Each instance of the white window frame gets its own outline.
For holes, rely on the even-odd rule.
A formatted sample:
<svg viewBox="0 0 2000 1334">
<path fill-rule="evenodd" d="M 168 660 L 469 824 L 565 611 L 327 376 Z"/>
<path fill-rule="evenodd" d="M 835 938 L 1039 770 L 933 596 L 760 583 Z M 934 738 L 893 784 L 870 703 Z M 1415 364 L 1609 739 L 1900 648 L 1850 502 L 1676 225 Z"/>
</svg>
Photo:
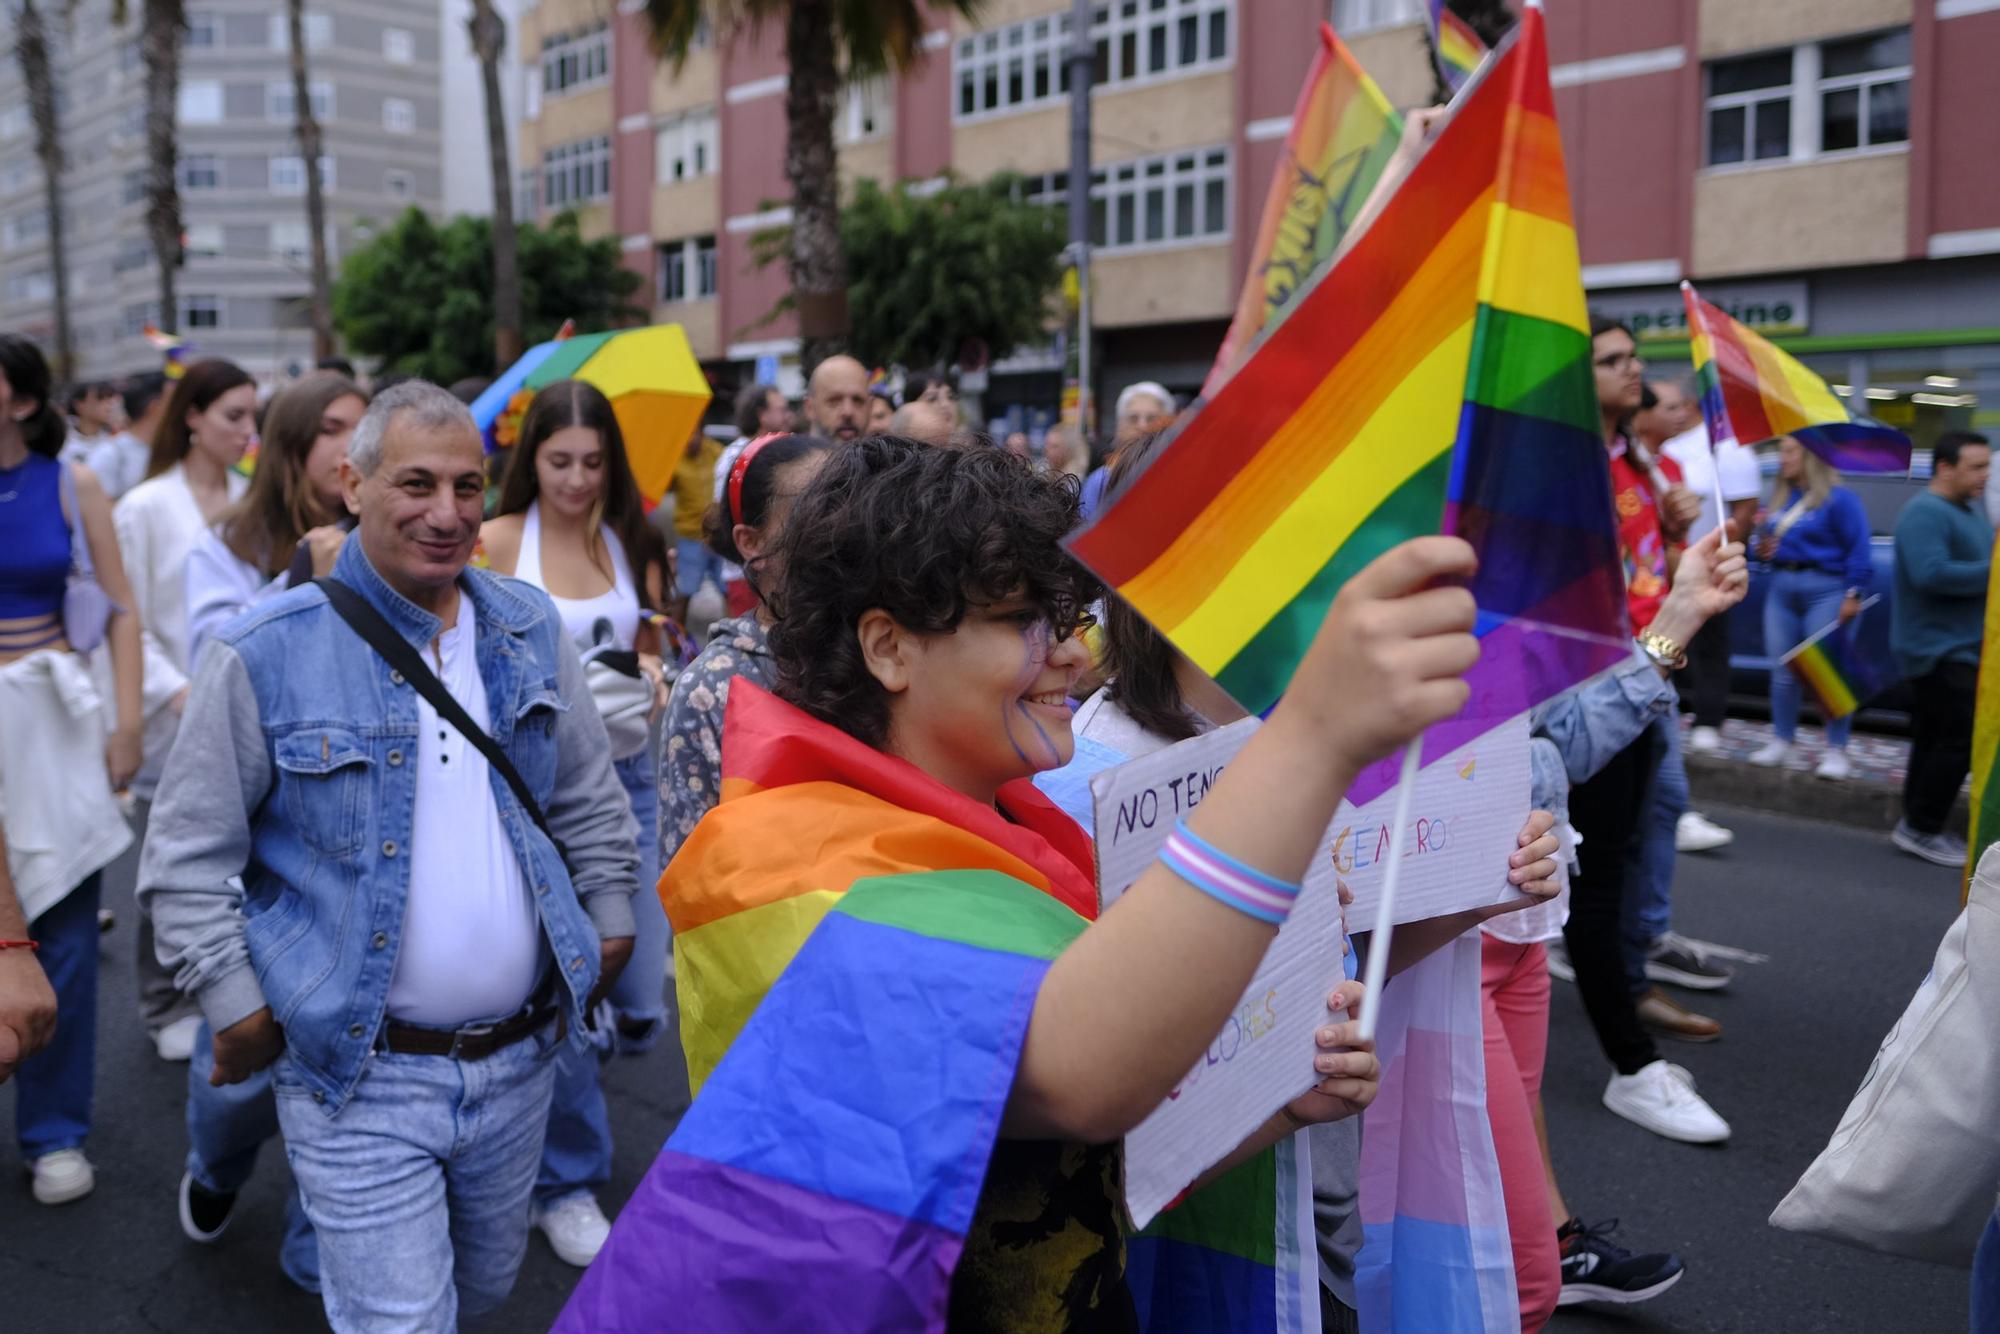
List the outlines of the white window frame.
<svg viewBox="0 0 2000 1334">
<path fill-rule="evenodd" d="M 223 84 L 219 80 L 206 79 L 202 80 L 185 80 L 179 86 L 176 101 L 176 123 L 180 125 L 208 125 L 219 124 L 225 116 L 225 97 Z"/>
<path fill-rule="evenodd" d="M 384 60 L 389 64 L 406 65 L 415 63 L 415 35 L 411 30 L 394 27 L 385 27 L 382 33 L 382 52 Z"/>
<path fill-rule="evenodd" d="M 1908 134 L 1902 139 L 1875 143 L 1870 140 L 1869 91 L 1874 87 L 1898 83 L 1911 84 L 1914 68 L 1908 64 L 1847 75 L 1827 77 L 1821 74 L 1824 45 L 1833 44 L 1829 42 L 1800 48 L 1801 58 L 1810 54 L 1813 122 L 1812 155 L 1819 157 L 1838 157 L 1907 150 L 1909 142 Z M 1853 148 L 1828 150 L 1823 147 L 1823 118 L 1825 99 L 1829 94 L 1850 89 L 1858 90 L 1858 110 L 1860 125 L 1860 142 Z M 1800 70 L 1795 66 L 1795 84 L 1804 84 Z M 1843 37 L 1834 41 L 1853 40 Z"/>
<path fill-rule="evenodd" d="M 30 110 L 25 102 L 17 102 L 0 109 L 0 141 L 7 141 L 26 136 L 32 127 L 32 118 Z"/>
<path fill-rule="evenodd" d="M 157 325 L 159 307 L 156 301 L 127 304 L 121 312 L 119 329 L 121 337 L 134 338 L 141 336 L 148 325 Z"/>
<path fill-rule="evenodd" d="M 889 134 L 895 123 L 895 85 L 885 77 L 847 83 L 842 92 L 842 104 L 838 111 L 837 141 L 845 145 L 877 141 Z"/>
<path fill-rule="evenodd" d="M 542 154 L 541 206 L 553 211 L 589 205 L 609 198 L 611 194 L 611 152 L 609 135 L 600 135 L 555 146 Z"/>
<path fill-rule="evenodd" d="M 655 292 L 657 304 L 678 304 L 715 298 L 718 290 L 717 237 L 711 233 L 660 243 L 657 247 L 658 272 L 656 277 Z M 678 294 L 671 289 L 677 285 L 680 289 Z"/>
<path fill-rule="evenodd" d="M 410 99 L 395 97 L 385 97 L 382 103 L 381 114 L 383 128 L 386 132 L 401 135 L 415 134 L 417 126 L 416 106 Z"/>
<path fill-rule="evenodd" d="M 270 222 L 267 242 L 268 248 L 273 256 L 283 261 L 302 264 L 310 261 L 310 231 L 305 219 L 280 219 Z"/>
<path fill-rule="evenodd" d="M 290 78 L 268 81 L 265 86 L 265 117 L 268 123 L 290 125 L 295 121 L 294 86 Z M 331 81 L 311 80 L 307 89 L 314 117 L 322 122 L 332 119 L 334 111 L 334 90 Z"/>
<path fill-rule="evenodd" d="M 710 105 L 663 117 L 655 125 L 655 181 L 664 185 L 714 174 L 718 165 L 719 123 L 715 106 Z"/>
<path fill-rule="evenodd" d="M 1790 83 L 1759 89 L 1704 97 L 1702 132 L 1702 172 L 1733 172 L 1821 160 L 1905 152 L 1910 147 L 1907 139 L 1876 143 L 1867 142 L 1867 88 L 1912 80 L 1912 69 L 1908 65 L 1827 78 L 1821 76 L 1823 45 L 1879 34 L 1862 33 L 1800 44 L 1791 49 L 1792 65 Z M 1789 152 L 1782 156 L 1713 163 L 1712 118 L 1715 111 L 1740 106 L 1745 108 L 1745 151 L 1755 151 L 1755 104 L 1786 100 L 1790 110 Z M 1863 142 L 1853 148 L 1823 149 L 1823 101 L 1826 94 L 1852 88 L 1860 89 Z M 1702 72 L 1706 82 L 1715 64 L 1724 62 L 1709 61 Z"/>
<path fill-rule="evenodd" d="M 185 46 L 191 49 L 213 49 L 223 47 L 223 28 L 218 15 L 208 10 L 189 11 L 186 16 L 187 26 Z"/>
<path fill-rule="evenodd" d="M 204 193 L 222 188 L 223 172 L 222 160 L 219 155 L 210 153 L 196 153 L 182 156 L 177 163 L 176 172 L 178 188 L 185 193 Z M 209 178 L 206 183 L 197 183 L 195 176 L 196 164 L 201 164 L 205 169 L 204 175 Z"/>
<path fill-rule="evenodd" d="M 332 18 L 331 14 L 307 12 L 301 18 L 307 51 L 323 50 L 332 44 Z M 269 17 L 269 45 L 272 50 L 289 53 L 290 45 L 288 15 L 280 11 Z"/>
<path fill-rule="evenodd" d="M 268 189 L 271 194 L 283 197 L 297 197 L 306 194 L 306 178 L 302 156 L 297 154 L 271 155 L 268 161 Z M 335 159 L 330 155 L 322 154 L 319 159 L 321 170 L 323 191 L 332 191 L 335 186 Z M 289 179 L 293 171 L 297 173 L 295 187 Z M 281 181 L 281 174 L 287 179 Z"/>
<path fill-rule="evenodd" d="M 183 333 L 195 329 L 223 329 L 226 324 L 227 302 L 222 296 L 213 294 L 188 294 L 178 297 L 177 332 Z M 198 313 L 212 314 L 212 321 L 198 324 L 194 317 Z"/>
<path fill-rule="evenodd" d="M 224 229 L 220 223 L 190 223 L 186 229 L 186 242 L 183 250 L 188 259 L 218 259 L 224 256 Z"/>
<path fill-rule="evenodd" d="M 415 188 L 414 174 L 408 170 L 396 168 L 387 168 L 383 175 L 383 191 L 388 197 L 402 201 L 414 200 Z M 397 188 L 396 182 L 401 182 L 401 189 Z"/>
<path fill-rule="evenodd" d="M 540 55 L 542 92 L 549 97 L 569 96 L 604 85 L 610 80 L 610 28 L 601 20 L 584 28 L 552 34 L 543 41 Z"/>
<path fill-rule="evenodd" d="M 1091 31 L 1093 42 L 1103 49 L 1106 77 L 1093 83 L 1093 93 L 1143 86 L 1233 67 L 1239 39 L 1236 0 L 1169 0 L 1159 9 L 1150 8 L 1151 0 L 1108 0 L 1099 6 Z M 1067 13 L 1039 15 L 1010 25 L 965 35 L 952 44 L 951 98 L 953 123 L 969 123 L 1059 103 L 1067 98 L 1070 21 Z M 1180 62 L 1180 23 L 1192 19 L 1197 52 L 1194 61 Z M 1152 30 L 1164 30 L 1166 65 L 1158 70 L 1149 69 Z M 1219 56 L 1212 48 L 1212 15 L 1221 14 L 1224 51 Z M 1132 36 L 1136 70 L 1124 69 L 1124 38 Z M 1036 92 L 1036 73 L 1046 67 L 1046 91 Z M 1009 96 L 1017 65 L 1022 97 Z M 968 111 L 965 96 L 970 82 L 973 106 Z"/>
<path fill-rule="evenodd" d="M 13 275 L 7 278 L 5 284 L 5 298 L 11 302 L 33 303 L 53 300 L 53 279 L 50 270 L 43 269 Z"/>
<path fill-rule="evenodd" d="M 1425 0 L 1333 0 L 1331 18 L 1332 26 L 1344 38 L 1380 30 L 1394 28 L 1427 21 Z"/>
</svg>

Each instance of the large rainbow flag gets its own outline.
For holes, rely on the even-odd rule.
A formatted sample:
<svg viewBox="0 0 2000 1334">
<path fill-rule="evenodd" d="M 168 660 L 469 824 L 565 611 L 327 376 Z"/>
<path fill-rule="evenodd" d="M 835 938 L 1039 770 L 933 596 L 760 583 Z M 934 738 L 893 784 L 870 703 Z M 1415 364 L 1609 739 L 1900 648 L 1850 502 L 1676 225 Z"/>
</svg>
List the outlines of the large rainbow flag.
<svg viewBox="0 0 2000 1334">
<path fill-rule="evenodd" d="M 1118 502 L 1072 541 L 1075 552 L 1249 710 L 1265 712 L 1282 693 L 1344 581 L 1397 542 L 1440 529 L 1467 537 L 1482 556 L 1475 583 L 1483 650 L 1466 713 L 1426 733 L 1424 755 L 1434 759 L 1629 655 L 1629 631 L 1590 356 L 1590 340 L 1540 10 L 1532 8 L 1456 101 L 1445 124 L 1390 200 L 1214 398 L 1191 417 Z M 1350 798 L 1360 804 L 1394 783 L 1393 765 L 1367 773 Z"/>
<path fill-rule="evenodd" d="M 1296 104 L 1280 158 L 1267 191 L 1246 279 L 1228 332 L 1201 393 L 1211 398 L 1239 365 L 1258 336 L 1284 319 L 1311 279 L 1334 253 L 1374 188 L 1399 141 L 1403 121 L 1381 91 L 1327 24 L 1321 23 L 1318 49 Z"/>
<path fill-rule="evenodd" d="M 1281 1164 L 1268 1153 L 1191 1197 L 1171 1241 L 1133 1248 L 1128 1290 L 1098 1286 L 1116 1275 L 1102 1257 L 1124 1258 L 1115 1149 L 997 1138 L 1031 1012 L 1047 965 L 1097 913 L 1091 844 L 1078 826 L 1025 781 L 1002 790 L 1004 816 L 740 681 L 728 701 L 721 804 L 699 826 L 663 876 L 694 1103 L 630 1201 L 555 1326 L 565 1334 L 700 1330 L 707 1334 L 787 1329 L 943 1331 L 954 1303 L 974 1304 L 995 1328 L 1057 1328 L 1060 1312 L 1039 1306 L 1067 1286 L 1105 1296 L 1129 1290 L 1150 1331 L 1308 1332 L 1282 1299 L 1275 1220 Z"/>
<path fill-rule="evenodd" d="M 1990 572 L 1985 609 L 1984 637 L 1978 677 L 1970 770 L 1971 784 L 1971 814 L 1962 901 L 1969 888 L 1971 875 L 1985 849 L 2000 840 L 2000 783 L 1995 780 L 1995 763 L 2000 754 L 2000 561 L 1994 561 Z"/>
<path fill-rule="evenodd" d="M 1689 281 L 1682 285 L 1702 411 L 1713 442 L 1732 438 L 1748 446 L 1788 434 L 1837 469 L 1853 472 L 1891 472 L 1910 468 L 1912 442 L 1902 432 L 1857 414 L 1812 371 L 1713 304 L 1702 299 Z"/>
<path fill-rule="evenodd" d="M 1427 15 L 1430 41 L 1436 67 L 1447 88 L 1455 94 L 1471 76 L 1489 49 L 1463 18 L 1451 10 L 1445 0 L 1429 0 Z"/>
</svg>

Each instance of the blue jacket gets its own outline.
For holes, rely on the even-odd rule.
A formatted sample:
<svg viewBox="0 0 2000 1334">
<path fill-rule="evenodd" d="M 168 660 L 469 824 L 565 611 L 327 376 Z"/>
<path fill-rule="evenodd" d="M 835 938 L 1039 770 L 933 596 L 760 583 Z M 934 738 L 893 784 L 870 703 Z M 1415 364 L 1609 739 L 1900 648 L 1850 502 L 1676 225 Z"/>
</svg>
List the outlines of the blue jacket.
<svg viewBox="0 0 2000 1334">
<path fill-rule="evenodd" d="M 1942 661 L 1979 662 L 1984 633 L 1985 605 L 1994 534 L 1980 502 L 1958 505 L 1928 490 L 1911 499 L 1900 515 L 1895 532 L 1895 596 L 1892 611 L 1891 643 L 1901 669 L 1909 677 L 1924 676 Z"/>
<path fill-rule="evenodd" d="M 1873 562 L 1870 525 L 1859 497 L 1850 488 L 1835 486 L 1824 504 L 1803 514 L 1779 541 L 1774 558 L 1777 562 L 1802 563 L 1843 581 L 1845 588 L 1867 589 L 1873 578 Z M 1775 508 L 1767 523 L 1775 524 L 1776 517 L 1797 500 L 1801 492 L 1795 488 Z"/>
<path fill-rule="evenodd" d="M 158 952 L 217 1032 L 269 1005 L 307 1090 L 330 1116 L 351 1096 L 383 1022 L 407 904 L 415 801 L 418 695 L 335 613 L 318 587 L 306 584 L 259 604 L 208 642 L 152 812 L 140 871 L 139 898 L 154 922 Z M 634 934 L 635 826 L 574 648 L 546 594 L 524 583 L 468 568 L 460 579 L 464 605 L 476 618 L 476 658 L 488 698 L 492 733 L 529 786 L 570 858 L 575 880 L 496 771 L 490 778 L 502 825 L 530 885 L 576 1041 L 582 1042 L 583 1006 L 599 975 L 600 939 Z M 415 646 L 429 643 L 441 622 L 391 590 L 350 537 L 332 572 L 369 602 Z"/>
</svg>

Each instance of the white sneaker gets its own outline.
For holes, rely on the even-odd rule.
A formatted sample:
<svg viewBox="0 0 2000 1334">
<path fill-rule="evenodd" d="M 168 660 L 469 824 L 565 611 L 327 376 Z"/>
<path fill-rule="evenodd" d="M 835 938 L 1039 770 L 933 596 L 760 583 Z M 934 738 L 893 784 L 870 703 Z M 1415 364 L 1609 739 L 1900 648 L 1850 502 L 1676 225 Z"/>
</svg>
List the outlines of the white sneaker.
<svg viewBox="0 0 2000 1334">
<path fill-rule="evenodd" d="M 186 1015 L 163 1026 L 152 1035 L 159 1059 L 168 1062 L 190 1062 L 201 1021 L 200 1015 Z"/>
<path fill-rule="evenodd" d="M 57 1205 L 80 1199 L 94 1190 L 94 1169 L 81 1149 L 65 1149 L 52 1152 L 35 1159 L 29 1164 L 32 1175 L 32 1192 L 35 1199 L 45 1205 Z"/>
<path fill-rule="evenodd" d="M 590 1265 L 608 1238 L 611 1226 L 594 1197 L 587 1192 L 568 1197 L 546 1210 L 535 1210 L 535 1221 L 557 1256 L 566 1263 L 579 1268 Z"/>
<path fill-rule="evenodd" d="M 1613 1074 L 1603 1096 L 1603 1104 L 1611 1111 L 1663 1137 L 1687 1143 L 1722 1143 L 1730 1137 L 1730 1126 L 1696 1093 L 1692 1077 L 1685 1069 L 1657 1059 L 1632 1075 Z"/>
<path fill-rule="evenodd" d="M 1729 845 L 1734 839 L 1734 832 L 1713 822 L 1699 812 L 1686 811 L 1678 819 L 1675 840 L 1677 852 L 1697 853 L 1715 850 Z"/>
<path fill-rule="evenodd" d="M 1854 769 L 1844 750 L 1838 749 L 1828 749 L 1815 771 L 1817 778 L 1836 781 L 1843 781 L 1853 776 Z"/>
<path fill-rule="evenodd" d="M 1721 741 L 1719 729 L 1709 726 L 1696 726 L 1691 729 L 1687 743 L 1689 750 L 1696 753 L 1710 754 L 1719 752 L 1721 748 Z"/>
<path fill-rule="evenodd" d="M 1792 756 L 1793 744 L 1778 738 L 1757 749 L 1748 758 L 1748 763 L 1761 767 L 1776 767 L 1782 765 Z"/>
</svg>

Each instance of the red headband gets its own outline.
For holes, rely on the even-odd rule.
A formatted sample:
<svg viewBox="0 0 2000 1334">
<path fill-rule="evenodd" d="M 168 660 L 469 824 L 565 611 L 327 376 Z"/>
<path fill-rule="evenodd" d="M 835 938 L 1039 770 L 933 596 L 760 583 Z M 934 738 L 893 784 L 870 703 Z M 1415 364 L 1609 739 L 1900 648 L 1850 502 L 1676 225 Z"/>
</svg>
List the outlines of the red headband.
<svg viewBox="0 0 2000 1334">
<path fill-rule="evenodd" d="M 746 522 L 742 509 L 741 494 L 744 481 L 752 461 L 765 445 L 781 436 L 784 432 L 775 432 L 760 436 L 750 441 L 741 451 L 732 467 L 728 482 L 727 495 L 729 506 L 728 516 L 732 524 Z"/>
</svg>

